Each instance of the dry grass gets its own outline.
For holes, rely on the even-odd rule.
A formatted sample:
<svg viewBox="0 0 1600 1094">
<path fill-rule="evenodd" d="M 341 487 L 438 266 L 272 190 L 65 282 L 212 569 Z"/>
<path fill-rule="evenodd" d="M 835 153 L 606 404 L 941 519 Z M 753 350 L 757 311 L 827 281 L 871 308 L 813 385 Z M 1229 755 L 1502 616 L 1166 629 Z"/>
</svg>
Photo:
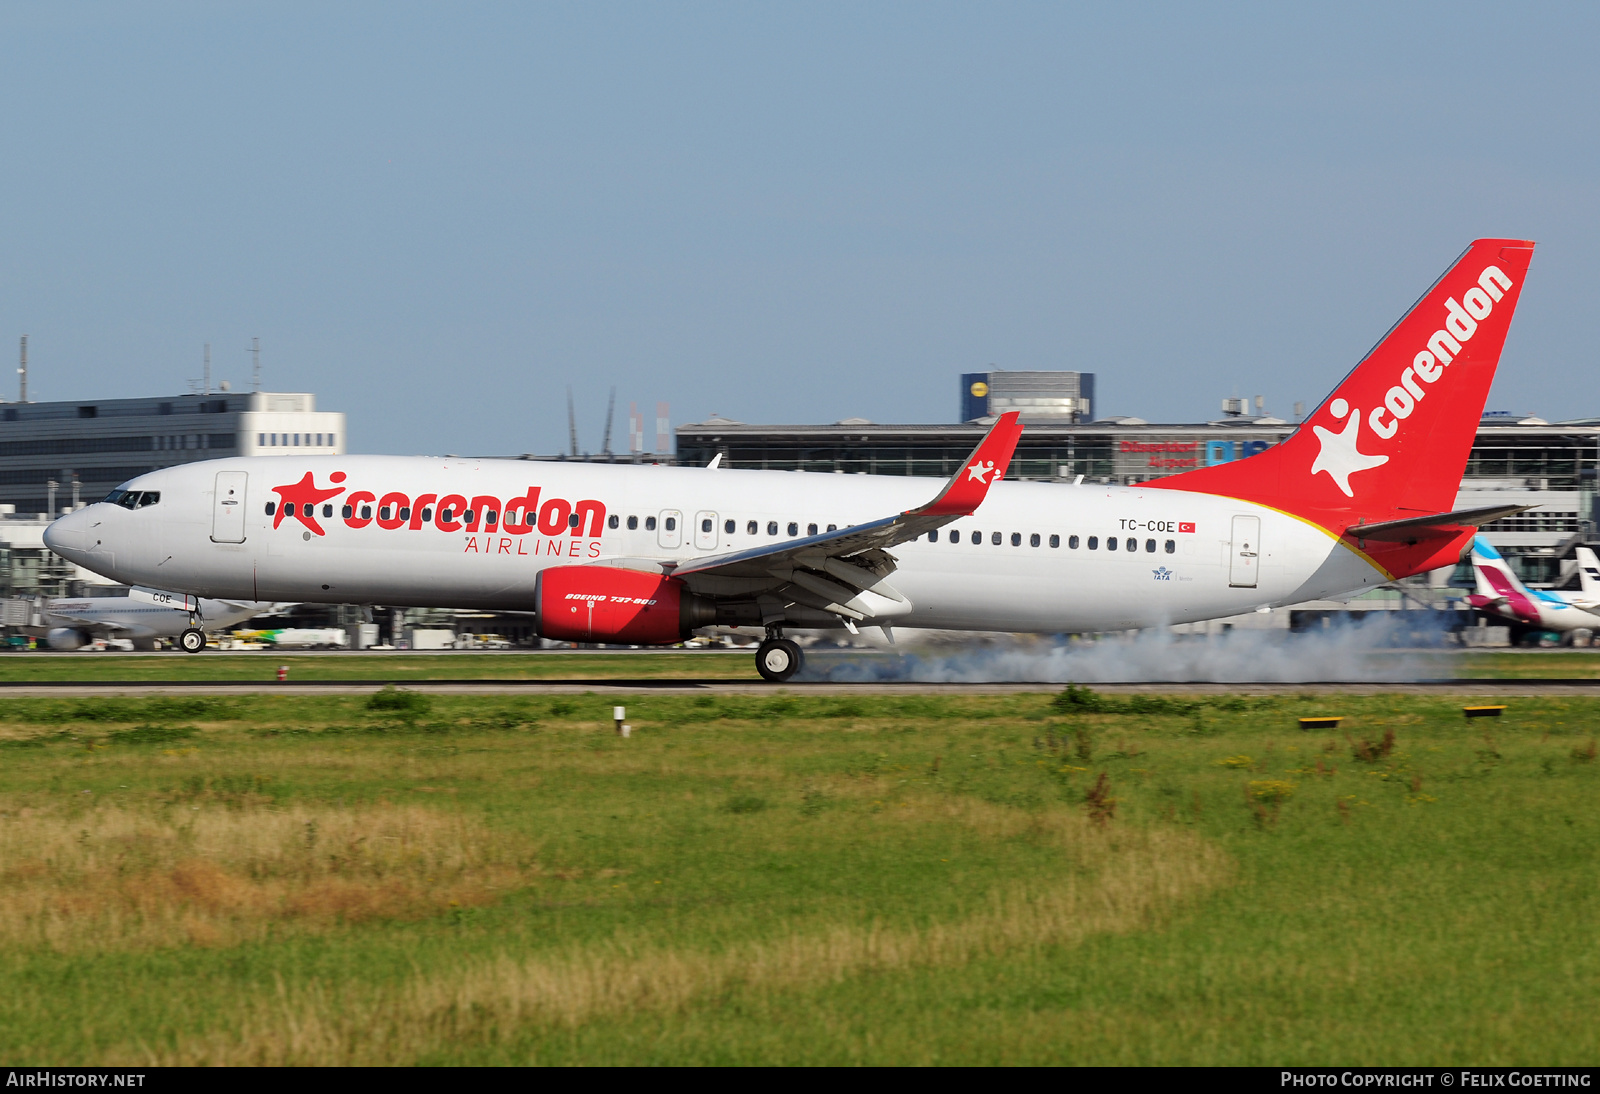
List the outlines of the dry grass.
<svg viewBox="0 0 1600 1094">
<path fill-rule="evenodd" d="M 528 959 L 500 955 L 447 973 L 418 973 L 401 989 L 382 993 L 320 986 L 279 990 L 277 999 L 250 1004 L 233 1035 L 192 1040 L 147 1062 L 169 1064 L 355 1064 L 406 1061 L 441 1045 L 490 1041 L 528 1026 L 565 1027 L 641 1011 L 683 1011 L 734 991 L 777 992 L 814 988 L 869 973 L 962 965 L 982 958 L 1078 943 L 1091 936 L 1150 928 L 1177 907 L 1231 881 L 1233 866 L 1228 856 L 1188 832 L 1171 830 L 1137 833 L 1101 833 L 1087 817 L 1061 812 L 1029 816 L 969 802 L 959 818 L 988 833 L 1036 834 L 1061 842 L 1066 876 L 1041 885 L 995 893 L 966 917 L 925 926 L 825 926 L 717 949 L 679 949 L 625 937 Z M 122 1059 L 145 1059 L 149 1053 L 127 1050 Z"/>
<path fill-rule="evenodd" d="M 69 951 L 196 944 L 214 946 L 260 938 L 275 925 L 321 926 L 384 917 L 411 917 L 435 913 L 453 904 L 479 904 L 538 873 L 531 849 L 466 817 L 413 806 L 344 809 L 327 806 L 203 808 L 179 805 L 93 807 L 77 813 L 26 808 L 0 814 L 0 883 L 6 891 L 6 912 L 0 919 L 0 942 Z"/>
</svg>

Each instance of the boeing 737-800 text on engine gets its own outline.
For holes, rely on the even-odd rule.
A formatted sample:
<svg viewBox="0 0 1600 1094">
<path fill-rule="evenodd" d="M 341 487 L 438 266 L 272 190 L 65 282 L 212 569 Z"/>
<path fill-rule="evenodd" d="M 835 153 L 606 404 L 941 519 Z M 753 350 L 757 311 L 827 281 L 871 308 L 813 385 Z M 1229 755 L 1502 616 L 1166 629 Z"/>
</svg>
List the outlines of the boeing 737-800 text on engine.
<svg viewBox="0 0 1600 1094">
<path fill-rule="evenodd" d="M 785 680 L 799 668 L 800 653 L 783 628 L 913 627 L 1060 633 L 1184 623 L 1351 592 L 1457 561 L 1479 525 L 1517 507 L 1449 512 L 1532 255 L 1532 242 L 1490 238 L 1474 242 L 1289 438 L 1250 458 L 1128 487 L 1002 481 L 1021 430 L 1015 414 L 1003 415 L 949 482 L 913 478 L 440 458 L 270 456 L 187 464 L 142 475 L 48 528 L 45 540 L 58 554 L 115 580 L 214 598 L 532 610 L 543 636 L 581 642 L 669 644 L 709 625 L 765 628 L 756 663 L 766 679 Z"/>
</svg>

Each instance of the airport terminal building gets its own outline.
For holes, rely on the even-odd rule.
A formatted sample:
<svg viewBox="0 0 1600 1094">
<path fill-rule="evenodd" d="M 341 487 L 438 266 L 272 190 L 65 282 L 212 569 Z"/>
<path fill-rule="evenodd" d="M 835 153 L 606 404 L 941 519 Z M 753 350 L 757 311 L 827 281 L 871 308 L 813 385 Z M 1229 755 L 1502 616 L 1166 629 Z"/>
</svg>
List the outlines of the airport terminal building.
<svg viewBox="0 0 1600 1094">
<path fill-rule="evenodd" d="M 0 405 L 0 597 L 23 595 L 77 595 L 76 589 L 104 581 L 52 555 L 42 544 L 43 527 L 65 510 L 100 499 L 122 481 L 156 469 L 202 460 L 296 450 L 315 455 L 336 455 L 346 452 L 345 414 L 317 410 L 313 393 L 217 393 L 168 397 L 44 402 L 7 402 Z"/>
<path fill-rule="evenodd" d="M 1532 417 L 1488 413 L 1482 420 L 1461 485 L 1457 508 L 1506 504 L 1533 505 L 1536 509 L 1486 525 L 1482 531 L 1513 560 L 1527 582 L 1558 587 L 1575 576 L 1573 547 L 1596 538 L 1595 488 L 1600 459 L 1600 418 L 1555 423 Z M 1027 393 L 1008 386 L 1008 409 L 1022 409 L 1025 427 L 1007 477 L 1026 480 L 1137 483 L 1249 456 L 1283 440 L 1299 426 L 1261 412 L 1241 399 L 1225 400 L 1223 416 L 1201 424 L 1155 424 L 1131 417 L 1078 421 L 1089 400 L 1082 395 L 1061 398 L 1058 411 L 1044 402 L 1066 387 L 1045 386 L 1037 404 L 1029 406 Z M 908 475 L 944 478 L 955 472 L 1000 410 L 960 424 L 886 425 L 855 418 L 828 425 L 754 425 L 722 418 L 677 427 L 677 463 L 703 466 L 720 453 L 723 466 L 823 473 Z M 962 376 L 962 411 L 974 408 L 973 382 L 993 392 L 994 384 L 982 377 Z M 1093 377 L 1086 383 L 1073 381 L 1078 392 L 1093 392 Z"/>
</svg>

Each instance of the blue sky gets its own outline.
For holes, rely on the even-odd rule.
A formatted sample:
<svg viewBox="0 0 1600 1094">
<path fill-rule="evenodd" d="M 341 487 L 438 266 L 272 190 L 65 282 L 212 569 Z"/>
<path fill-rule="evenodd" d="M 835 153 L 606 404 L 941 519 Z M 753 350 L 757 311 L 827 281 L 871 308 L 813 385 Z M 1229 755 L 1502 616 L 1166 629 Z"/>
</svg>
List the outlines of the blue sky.
<svg viewBox="0 0 1600 1094">
<path fill-rule="evenodd" d="M 1600 414 L 1592 335 L 1600 278 L 1600 66 L 1594 63 L 1600 9 L 1584 5 L 1291 5 L 767 4 L 406 5 L 6 4 L 0 15 L 0 362 L 29 334 L 35 399 L 181 392 L 211 342 L 215 376 L 247 385 L 249 337 L 260 335 L 267 387 L 318 392 L 323 408 L 348 412 L 353 451 L 547 453 L 565 446 L 565 385 L 574 386 L 583 448 L 598 449 L 608 388 L 625 406 L 670 399 L 675 423 L 721 414 L 751 422 L 955 420 L 958 373 L 988 368 L 1078 368 L 1098 373 L 1099 411 L 1166 421 L 1204 420 L 1228 394 L 1265 394 L 1269 411 L 1317 401 L 1474 236 L 1514 235 L 1541 243 L 1489 405 L 1554 419 Z"/>
</svg>

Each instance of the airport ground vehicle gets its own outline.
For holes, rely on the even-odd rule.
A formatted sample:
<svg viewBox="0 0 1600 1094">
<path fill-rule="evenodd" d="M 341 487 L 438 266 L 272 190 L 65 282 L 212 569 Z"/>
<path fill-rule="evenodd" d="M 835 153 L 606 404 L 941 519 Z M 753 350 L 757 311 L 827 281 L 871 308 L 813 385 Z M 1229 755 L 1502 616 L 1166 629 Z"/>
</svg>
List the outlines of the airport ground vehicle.
<svg viewBox="0 0 1600 1094">
<path fill-rule="evenodd" d="M 1529 241 L 1484 238 L 1473 243 L 1288 439 L 1256 456 L 1135 486 L 1002 482 L 1021 427 L 1014 413 L 1002 416 L 950 481 L 758 471 L 393 457 L 252 457 L 183 465 L 146 474 L 49 526 L 45 542 L 73 562 L 125 582 L 162 581 L 198 596 L 534 611 L 544 637 L 581 642 L 669 644 L 710 625 L 765 634 L 755 659 L 764 678 L 784 681 L 800 667 L 801 649 L 783 634 L 786 628 L 910 627 L 1045 632 L 1103 631 L 1188 622 L 1349 593 L 1458 561 L 1479 524 L 1524 507 L 1450 510 L 1534 248 Z"/>
</svg>

